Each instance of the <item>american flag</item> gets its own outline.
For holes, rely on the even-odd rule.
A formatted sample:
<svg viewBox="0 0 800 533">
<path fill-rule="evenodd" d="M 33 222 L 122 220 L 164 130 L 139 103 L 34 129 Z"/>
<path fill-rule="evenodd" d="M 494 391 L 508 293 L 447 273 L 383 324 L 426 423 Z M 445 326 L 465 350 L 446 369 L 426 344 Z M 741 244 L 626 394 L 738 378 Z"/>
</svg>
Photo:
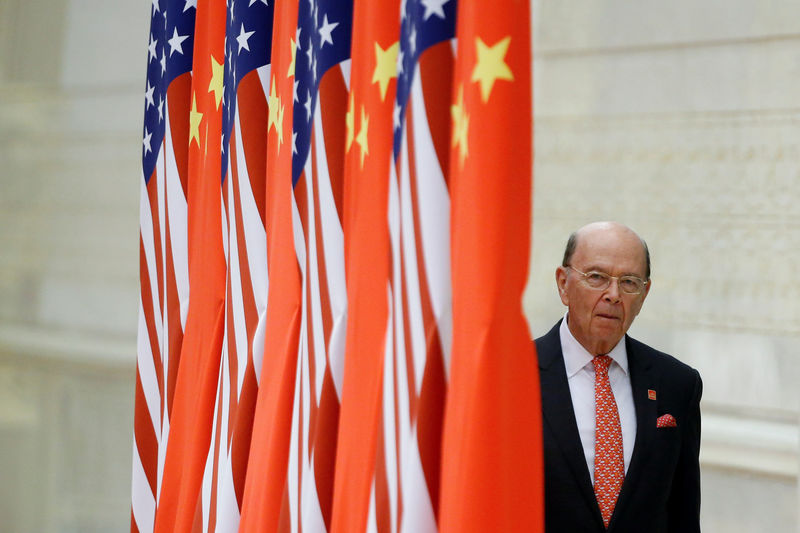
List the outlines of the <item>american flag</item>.
<svg viewBox="0 0 800 533">
<path fill-rule="evenodd" d="M 330 525 L 335 456 L 342 381 L 347 307 L 344 269 L 343 196 L 345 117 L 348 89 L 352 2 L 327 0 L 300 0 L 299 5 L 296 40 L 293 127 L 292 135 L 293 151 L 292 176 L 297 212 L 295 231 L 299 234 L 298 258 L 303 274 L 303 296 L 304 308 L 295 391 L 293 429 L 287 481 L 291 524 L 307 531 L 327 531 Z"/>
<path fill-rule="evenodd" d="M 192 54 L 194 41 L 195 7 L 190 1 L 154 0 L 152 4 L 145 93 L 140 214 L 140 297 L 132 485 L 132 531 L 153 531 L 157 503 L 161 488 L 182 343 L 189 297 L 187 235 L 188 156 Z"/>
<path fill-rule="evenodd" d="M 448 175 L 450 126 L 449 106 L 452 78 L 456 8 L 456 0 L 407 0 L 401 7 L 401 28 L 398 61 L 397 97 L 394 111 L 394 163 L 391 167 L 389 218 L 393 264 L 391 285 L 394 323 L 392 357 L 387 357 L 384 372 L 383 438 L 387 489 L 390 501 L 388 522 L 399 531 L 437 532 L 441 435 L 451 338 L 450 240 Z"/>
</svg>

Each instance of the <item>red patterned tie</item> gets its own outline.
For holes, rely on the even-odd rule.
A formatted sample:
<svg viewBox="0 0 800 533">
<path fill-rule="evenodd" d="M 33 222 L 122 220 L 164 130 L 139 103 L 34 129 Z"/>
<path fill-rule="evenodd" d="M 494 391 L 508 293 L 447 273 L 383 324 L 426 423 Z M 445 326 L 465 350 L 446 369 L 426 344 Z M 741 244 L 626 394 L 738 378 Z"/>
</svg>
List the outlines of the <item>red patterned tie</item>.
<svg viewBox="0 0 800 533">
<path fill-rule="evenodd" d="M 596 433 L 594 473 L 594 488 L 597 500 L 606 529 L 607 528 L 617 500 L 624 478 L 624 465 L 622 433 L 617 406 L 609 381 L 608 370 L 612 360 L 608 355 L 600 355 L 593 358 L 593 363 L 595 370 Z"/>
</svg>

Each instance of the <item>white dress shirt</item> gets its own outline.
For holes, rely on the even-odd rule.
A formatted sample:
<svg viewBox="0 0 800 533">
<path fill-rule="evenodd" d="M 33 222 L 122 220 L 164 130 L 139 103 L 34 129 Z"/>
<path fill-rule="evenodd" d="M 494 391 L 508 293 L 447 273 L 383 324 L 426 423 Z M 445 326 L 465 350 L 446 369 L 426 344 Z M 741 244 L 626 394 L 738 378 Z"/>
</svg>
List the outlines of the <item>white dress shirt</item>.
<svg viewBox="0 0 800 533">
<path fill-rule="evenodd" d="M 592 483 L 594 482 L 595 434 L 596 429 L 595 414 L 595 371 L 592 362 L 593 356 L 573 336 L 567 324 L 568 317 L 566 314 L 560 326 L 560 340 L 572 402 L 581 441 Z M 626 474 L 629 466 L 635 440 L 637 424 L 631 384 L 628 368 L 628 358 L 624 338 L 608 353 L 612 360 L 609 370 L 609 379 L 618 409 L 623 440 L 624 467 Z"/>
</svg>

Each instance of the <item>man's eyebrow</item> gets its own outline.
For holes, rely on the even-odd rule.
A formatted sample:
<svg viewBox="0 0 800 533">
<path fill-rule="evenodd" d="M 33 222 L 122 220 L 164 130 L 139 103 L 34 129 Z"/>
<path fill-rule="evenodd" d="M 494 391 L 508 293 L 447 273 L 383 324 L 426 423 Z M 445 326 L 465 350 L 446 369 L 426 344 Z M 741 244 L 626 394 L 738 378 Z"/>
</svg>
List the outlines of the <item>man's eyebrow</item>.
<svg viewBox="0 0 800 533">
<path fill-rule="evenodd" d="M 591 265 L 586 268 L 585 272 L 592 272 L 590 271 L 600 272 L 611 276 L 607 268 L 596 265 Z M 635 272 L 624 272 L 615 277 L 623 277 L 627 276 L 634 277 L 641 279 L 646 280 L 646 277 Z"/>
</svg>

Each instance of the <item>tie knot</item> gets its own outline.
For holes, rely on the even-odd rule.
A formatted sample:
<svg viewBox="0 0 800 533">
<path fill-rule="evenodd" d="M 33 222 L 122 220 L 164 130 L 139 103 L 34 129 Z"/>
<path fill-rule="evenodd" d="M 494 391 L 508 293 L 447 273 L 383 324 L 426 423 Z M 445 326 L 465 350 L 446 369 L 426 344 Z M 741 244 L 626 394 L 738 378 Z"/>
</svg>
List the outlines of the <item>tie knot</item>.
<svg viewBox="0 0 800 533">
<path fill-rule="evenodd" d="M 596 372 L 607 372 L 610 365 L 612 361 L 611 357 L 607 355 L 598 355 L 593 358 L 592 361 Z"/>
</svg>

